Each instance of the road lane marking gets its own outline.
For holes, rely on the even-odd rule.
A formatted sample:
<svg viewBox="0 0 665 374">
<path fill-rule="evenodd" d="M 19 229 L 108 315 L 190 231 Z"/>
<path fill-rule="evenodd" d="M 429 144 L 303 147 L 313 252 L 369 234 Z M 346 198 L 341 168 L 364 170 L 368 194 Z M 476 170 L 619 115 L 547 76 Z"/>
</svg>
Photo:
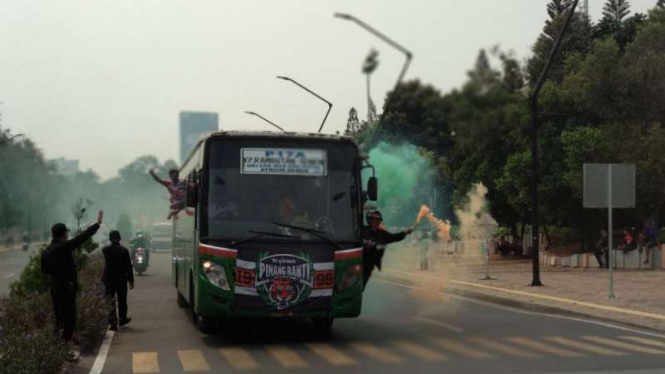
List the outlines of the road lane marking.
<svg viewBox="0 0 665 374">
<path fill-rule="evenodd" d="M 627 355 L 627 353 L 603 347 L 562 337 L 551 336 L 549 337 L 545 337 L 545 339 L 559 344 L 577 349 L 588 352 L 601 355 L 610 356 L 623 356 Z"/>
<path fill-rule="evenodd" d="M 16 274 L 15 273 L 11 273 L 6 275 L 2 278 L 4 278 L 7 279 L 12 277 Z"/>
<path fill-rule="evenodd" d="M 362 353 L 371 358 L 384 363 L 398 363 L 403 361 L 401 357 L 388 351 L 371 344 L 367 343 L 357 342 L 359 343 L 352 343 L 351 346 L 356 350 Z"/>
<path fill-rule="evenodd" d="M 114 336 L 114 332 L 110 330 L 107 330 L 103 341 L 96 358 L 90 371 L 89 374 L 101 374 L 106 361 L 112 340 Z"/>
<path fill-rule="evenodd" d="M 160 370 L 158 362 L 158 352 L 133 352 L 133 373 L 158 373 Z"/>
<path fill-rule="evenodd" d="M 422 346 L 407 340 L 396 340 L 391 343 L 408 353 L 419 358 L 423 359 L 427 361 L 441 361 L 446 359 L 446 356 L 435 351 Z"/>
<path fill-rule="evenodd" d="M 464 331 L 462 328 L 439 321 L 423 317 L 421 317 L 415 316 L 417 317 L 413 317 L 413 319 L 421 322 L 426 323 L 440 327 L 457 333 L 463 333 Z"/>
<path fill-rule="evenodd" d="M 501 342 L 494 341 L 489 339 L 478 337 L 471 337 L 466 340 L 470 342 L 482 346 L 491 350 L 497 351 L 503 354 L 523 358 L 536 358 L 541 357 L 540 355 L 520 350 L 520 348 Z"/>
<path fill-rule="evenodd" d="M 210 367 L 203 356 L 200 350 L 178 350 L 177 353 L 184 371 L 210 371 Z"/>
<path fill-rule="evenodd" d="M 584 336 L 583 338 L 587 340 L 602 344 L 611 346 L 616 348 L 623 349 L 639 353 L 654 354 L 660 355 L 665 354 L 665 351 L 655 349 L 636 345 L 597 336 Z"/>
<path fill-rule="evenodd" d="M 346 354 L 340 350 L 328 344 L 324 343 L 311 343 L 307 345 L 313 352 L 326 361 L 331 364 L 335 366 L 349 366 L 357 364 L 356 360 Z"/>
<path fill-rule="evenodd" d="M 571 358 L 583 357 L 586 355 L 568 350 L 549 345 L 533 339 L 522 337 L 508 337 L 503 340 L 513 343 L 529 348 L 533 349 L 553 355 Z"/>
<path fill-rule="evenodd" d="M 451 339 L 439 338 L 433 338 L 432 341 L 441 347 L 445 349 L 462 355 L 466 357 L 477 359 L 492 359 L 497 357 L 493 355 L 482 351 L 475 348 L 472 348 Z"/>
<path fill-rule="evenodd" d="M 235 368 L 239 370 L 255 370 L 259 368 L 259 365 L 246 350 L 238 348 L 221 348 L 219 351 L 230 364 Z"/>
<path fill-rule="evenodd" d="M 665 348 L 665 342 L 633 336 L 621 336 L 622 339 L 625 339 L 640 343 L 647 345 L 649 345 L 661 348 Z"/>
<path fill-rule="evenodd" d="M 293 350 L 285 347 L 275 346 L 273 347 L 268 347 L 267 350 L 270 355 L 278 361 L 285 368 L 303 368 L 309 365 Z"/>
</svg>

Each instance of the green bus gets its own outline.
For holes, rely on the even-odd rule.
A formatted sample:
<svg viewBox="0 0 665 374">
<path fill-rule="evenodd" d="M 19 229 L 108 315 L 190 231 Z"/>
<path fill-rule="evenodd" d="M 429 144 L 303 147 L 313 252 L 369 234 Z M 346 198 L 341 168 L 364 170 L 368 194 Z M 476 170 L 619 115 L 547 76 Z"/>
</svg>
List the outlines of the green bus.
<svg viewBox="0 0 665 374">
<path fill-rule="evenodd" d="M 303 318 L 311 319 L 318 328 L 329 329 L 335 318 L 352 318 L 360 315 L 362 300 L 362 249 L 363 207 L 365 200 L 376 200 L 377 181 L 374 176 L 369 178 L 367 189 L 363 190 L 361 172 L 363 168 L 373 168 L 352 139 L 344 136 L 294 133 L 223 131 L 212 134 L 199 142 L 182 167 L 180 176 L 187 180 L 186 209 L 174 220 L 172 276 L 179 306 L 191 309 L 195 324 L 204 331 L 222 319 L 262 317 Z"/>
</svg>

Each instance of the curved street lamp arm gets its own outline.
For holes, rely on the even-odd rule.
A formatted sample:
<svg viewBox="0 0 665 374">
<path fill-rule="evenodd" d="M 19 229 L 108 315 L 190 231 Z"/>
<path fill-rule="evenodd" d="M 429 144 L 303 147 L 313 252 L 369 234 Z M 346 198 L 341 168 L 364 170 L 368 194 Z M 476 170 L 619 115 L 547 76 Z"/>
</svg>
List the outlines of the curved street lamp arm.
<svg viewBox="0 0 665 374">
<path fill-rule="evenodd" d="M 259 114 L 251 111 L 245 111 L 246 114 L 252 115 L 257 117 L 263 120 L 273 126 L 284 132 L 285 130 L 281 127 L 277 125 L 269 120 L 265 118 Z"/>
<path fill-rule="evenodd" d="M 284 76 L 277 76 L 278 79 L 289 81 L 295 84 L 304 90 L 308 92 L 324 102 L 328 105 L 328 110 L 325 115 L 321 125 L 318 131 L 320 133 L 325 123 L 332 108 L 333 104 L 327 100 L 311 90 L 304 86 L 298 82 L 288 77 Z"/>
<path fill-rule="evenodd" d="M 401 52 L 406 55 L 406 59 L 393 90 L 393 95 L 389 96 L 379 119 L 379 121 L 376 127 L 365 144 L 366 149 L 371 148 L 375 139 L 380 131 L 385 113 L 388 112 L 392 104 L 394 94 L 399 87 L 410 65 L 413 55 L 410 51 L 396 42 L 364 22 L 352 15 L 343 13 L 335 13 L 334 16 L 338 18 L 351 21 Z"/>
</svg>

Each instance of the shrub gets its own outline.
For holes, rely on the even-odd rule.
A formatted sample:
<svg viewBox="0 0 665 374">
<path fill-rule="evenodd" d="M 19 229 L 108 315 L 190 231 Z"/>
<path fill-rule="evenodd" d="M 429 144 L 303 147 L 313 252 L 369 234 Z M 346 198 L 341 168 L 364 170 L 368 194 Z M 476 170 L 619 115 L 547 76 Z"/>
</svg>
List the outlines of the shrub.
<svg viewBox="0 0 665 374">
<path fill-rule="evenodd" d="M 29 374 L 36 373 L 48 374 L 61 372 L 68 355 L 68 348 L 55 333 L 51 307 L 50 295 L 33 293 L 7 298 L 0 301 L 0 367 L 3 373 Z"/>
<path fill-rule="evenodd" d="M 77 300 L 77 309 L 78 315 L 76 332 L 74 338 L 81 346 L 82 351 L 91 351 L 96 344 L 100 343 L 103 338 L 103 334 L 107 326 L 107 306 L 105 298 L 104 289 L 101 279 L 104 266 L 104 259 L 100 251 L 96 251 L 90 255 L 85 266 L 80 269 L 79 276 L 80 288 Z"/>
<path fill-rule="evenodd" d="M 19 279 L 11 284 L 11 294 L 17 296 L 36 293 L 46 293 L 49 289 L 50 280 L 48 276 L 42 273 L 41 268 L 41 255 L 46 246 L 47 245 L 42 245 L 35 253 L 31 255 L 21 274 Z"/>
</svg>

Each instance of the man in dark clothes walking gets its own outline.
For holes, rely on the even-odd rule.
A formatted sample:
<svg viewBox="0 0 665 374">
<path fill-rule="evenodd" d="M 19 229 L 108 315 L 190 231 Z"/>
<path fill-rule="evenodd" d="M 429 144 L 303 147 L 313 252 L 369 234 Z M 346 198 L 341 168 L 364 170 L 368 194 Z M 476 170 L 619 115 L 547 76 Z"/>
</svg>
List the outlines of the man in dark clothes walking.
<svg viewBox="0 0 665 374">
<path fill-rule="evenodd" d="M 79 286 L 73 252 L 97 232 L 103 219 L 103 211 L 99 210 L 97 222 L 71 240 L 68 240 L 68 230 L 64 223 L 57 223 L 51 227 L 52 241 L 42 253 L 41 263 L 42 271 L 50 275 L 51 281 L 50 289 L 56 322 L 56 330 L 63 329 L 62 338 L 66 341 L 71 341 L 76 323 L 76 294 Z"/>
<path fill-rule="evenodd" d="M 130 255 L 128 249 L 120 245 L 121 237 L 119 231 L 115 230 L 110 232 L 109 237 L 111 244 L 102 249 L 105 259 L 105 266 L 102 280 L 105 286 L 105 292 L 109 307 L 108 321 L 110 326 L 110 330 L 117 331 L 118 325 L 118 315 L 119 317 L 119 325 L 124 326 L 132 320 L 127 317 L 127 298 L 128 284 L 130 289 L 134 289 L 134 282 L 132 265 Z M 116 296 L 117 298 L 117 311 L 116 308 Z"/>
</svg>

